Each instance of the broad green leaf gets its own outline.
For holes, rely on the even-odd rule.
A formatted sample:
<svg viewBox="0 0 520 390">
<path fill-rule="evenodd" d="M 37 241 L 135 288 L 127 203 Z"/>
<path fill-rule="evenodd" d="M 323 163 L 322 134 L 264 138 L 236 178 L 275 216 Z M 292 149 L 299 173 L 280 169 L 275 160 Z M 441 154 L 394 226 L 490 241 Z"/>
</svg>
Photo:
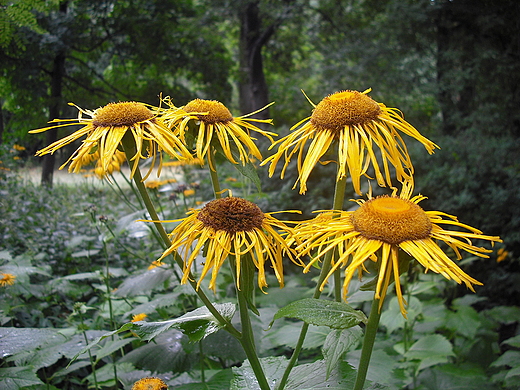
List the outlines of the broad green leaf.
<svg viewBox="0 0 520 390">
<path fill-rule="evenodd" d="M 195 363 L 200 362 L 200 357 L 198 349 L 198 345 L 189 342 L 188 338 L 179 330 L 175 329 L 171 329 L 155 337 L 154 342 L 147 343 L 125 354 L 117 363 L 131 363 L 137 367 L 148 370 L 152 372 L 173 372 L 178 373 L 191 371 Z"/>
<path fill-rule="evenodd" d="M 477 366 L 462 366 L 458 367 L 453 364 L 445 364 L 447 365 L 438 366 L 422 372 L 419 377 L 422 387 L 426 390 L 454 389 L 459 390 L 499 390 L 491 382 L 483 370 L 483 369 Z"/>
<path fill-rule="evenodd" d="M 354 309 L 345 303 L 308 298 L 293 302 L 282 308 L 276 313 L 272 322 L 280 318 L 285 317 L 296 318 L 313 325 L 322 326 L 327 326 L 334 329 L 346 329 L 367 321 L 366 315 L 362 312 Z"/>
<path fill-rule="evenodd" d="M 132 330 L 138 335 L 145 340 L 150 340 L 159 334 L 173 327 L 181 329 L 190 339 L 190 341 L 198 341 L 208 335 L 217 331 L 223 327 L 210 312 L 206 307 L 201 307 L 178 318 L 172 320 L 159 322 L 139 322 L 133 323 L 134 326 Z M 225 303 L 223 304 L 215 304 L 214 306 L 225 319 L 230 321 L 234 314 L 236 309 L 235 305 L 231 303 Z"/>
<path fill-rule="evenodd" d="M 520 367 L 520 351 L 510 350 L 508 350 L 503 354 L 496 360 L 490 365 L 493 367 L 505 366 L 512 367 Z"/>
<path fill-rule="evenodd" d="M 274 331 L 270 332 L 266 337 L 270 340 L 273 346 L 288 346 L 291 348 L 295 348 L 298 340 L 301 329 L 301 324 L 297 323 L 287 323 L 287 324 Z M 306 349 L 318 348 L 322 346 L 331 330 L 329 327 L 323 326 L 311 326 L 308 329 L 307 335 L 303 344 L 303 348 Z"/>
<path fill-rule="evenodd" d="M 509 345 L 513 347 L 520 348 L 520 335 L 518 335 L 501 342 L 504 344 L 505 344 Z"/>
<path fill-rule="evenodd" d="M 458 306 L 455 312 L 449 311 L 447 315 L 446 326 L 447 328 L 455 330 L 459 334 L 464 336 L 470 339 L 474 338 L 481 324 L 477 311 L 470 306 Z"/>
<path fill-rule="evenodd" d="M 337 365 L 339 361 L 345 353 L 358 344 L 362 337 L 363 333 L 359 325 L 351 328 L 342 330 L 336 330 L 332 331 L 328 334 L 322 349 L 325 362 L 326 362 L 326 378 L 328 378 L 333 370 Z"/>
<path fill-rule="evenodd" d="M 146 322 L 142 321 L 125 324 L 118 329 L 104 334 L 85 347 L 73 357 L 69 365 L 78 357 L 92 348 L 108 337 L 130 330 L 138 335 L 145 340 L 150 340 L 162 333 L 173 327 L 181 329 L 187 334 L 191 341 L 199 341 L 204 337 L 219 330 L 223 325 L 219 323 L 206 307 L 201 307 L 178 318 L 172 320 L 159 322 Z M 234 304 L 230 303 L 216 304 L 214 306 L 225 319 L 230 321 L 234 314 L 236 309 Z"/>
<path fill-rule="evenodd" d="M 439 334 L 425 336 L 416 341 L 404 355 L 407 359 L 414 360 L 420 360 L 418 371 L 430 366 L 448 361 L 448 356 L 454 356 L 452 345 L 445 337 Z"/>
<path fill-rule="evenodd" d="M 246 360 L 240 368 L 233 368 L 233 379 L 231 382 L 230 390 L 260 390 L 260 387 L 248 360 Z M 276 383 L 281 379 L 288 362 L 286 358 L 282 357 L 269 357 L 260 359 L 260 362 L 266 377 L 271 388 L 274 388 Z"/>
<path fill-rule="evenodd" d="M 18 390 L 28 386 L 37 385 L 45 385 L 36 375 L 32 367 L 9 367 L 7 368 L 0 368 L 0 388 L 3 390 Z"/>
<path fill-rule="evenodd" d="M 297 366 L 292 370 L 285 388 L 287 390 L 343 390 L 353 388 L 356 377 L 356 372 L 347 362 L 340 362 L 327 378 L 326 371 L 326 364 L 323 360 L 319 360 L 313 363 Z"/>
<path fill-rule="evenodd" d="M 520 307 L 514 306 L 498 306 L 491 309 L 485 311 L 486 315 L 487 316 L 492 318 L 498 322 L 506 325 L 511 324 L 518 321 L 520 317 Z"/>
<path fill-rule="evenodd" d="M 2 358 L 21 352 L 32 350 L 46 343 L 51 337 L 57 337 L 57 331 L 46 328 L 15 328 L 9 327 L 7 328 L 0 328 L 0 350 L 2 354 Z"/>
<path fill-rule="evenodd" d="M 416 297 L 412 296 L 409 301 L 407 307 L 407 320 L 403 317 L 401 312 L 397 297 L 392 298 L 389 303 L 388 309 L 383 312 L 380 319 L 381 325 L 385 326 L 388 333 L 391 333 L 398 329 L 403 328 L 406 322 L 411 322 L 418 316 L 422 313 L 422 304 Z"/>
<path fill-rule="evenodd" d="M 123 296 L 123 297 L 139 295 L 151 290 L 161 285 L 172 276 L 173 272 L 170 268 L 156 267 L 139 275 L 128 278 L 119 286 L 115 293 L 116 296 Z"/>
</svg>

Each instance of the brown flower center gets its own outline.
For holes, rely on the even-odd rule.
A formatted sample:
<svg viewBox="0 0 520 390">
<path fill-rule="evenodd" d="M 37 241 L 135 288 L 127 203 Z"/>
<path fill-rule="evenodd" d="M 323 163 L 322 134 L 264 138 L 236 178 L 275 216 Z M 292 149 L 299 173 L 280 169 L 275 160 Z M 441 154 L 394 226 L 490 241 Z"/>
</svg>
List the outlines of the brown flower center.
<svg viewBox="0 0 520 390">
<path fill-rule="evenodd" d="M 96 110 L 93 119 L 93 125 L 103 127 L 128 126 L 151 119 L 154 115 L 144 104 L 135 102 L 121 102 L 117 103 L 110 103 L 107 105 Z"/>
<path fill-rule="evenodd" d="M 251 231 L 256 228 L 261 228 L 264 217 L 264 214 L 256 204 L 241 198 L 233 197 L 229 197 L 214 200 L 205 205 L 196 217 L 207 227 L 209 227 L 217 231 L 222 230 L 232 234 L 238 232 Z"/>
<path fill-rule="evenodd" d="M 184 111 L 191 113 L 208 113 L 201 115 L 197 115 L 197 118 L 202 121 L 207 123 L 228 122 L 234 119 L 229 109 L 225 107 L 225 105 L 218 101 L 211 100 L 195 99 L 190 102 L 184 107 Z"/>
<path fill-rule="evenodd" d="M 335 93 L 324 98 L 315 108 L 311 117 L 310 122 L 319 130 L 328 130 L 337 133 L 346 126 L 350 126 L 376 120 L 381 113 L 381 109 L 377 102 L 376 102 L 365 94 L 355 91 L 348 90 Z"/>
<path fill-rule="evenodd" d="M 432 224 L 428 216 L 421 207 L 411 201 L 396 197 L 382 196 L 370 200 L 362 204 L 360 208 L 353 212 L 352 217 L 352 221 L 355 230 L 367 239 L 378 240 L 391 244 L 399 244 L 405 241 L 424 239 L 430 236 L 432 228 Z"/>
</svg>

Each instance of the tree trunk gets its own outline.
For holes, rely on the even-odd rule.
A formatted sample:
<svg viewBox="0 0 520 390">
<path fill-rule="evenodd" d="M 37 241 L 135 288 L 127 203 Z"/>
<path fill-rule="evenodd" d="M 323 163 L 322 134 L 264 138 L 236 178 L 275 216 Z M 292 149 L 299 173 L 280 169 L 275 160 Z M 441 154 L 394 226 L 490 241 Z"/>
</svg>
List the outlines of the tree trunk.
<svg viewBox="0 0 520 390">
<path fill-rule="evenodd" d="M 261 19 L 259 14 L 258 1 L 249 1 L 239 11 L 239 16 L 241 28 L 240 33 L 240 66 L 239 89 L 240 111 L 244 114 L 250 113 L 263 107 L 269 104 L 268 89 L 264 73 L 261 49 L 266 43 L 275 31 L 275 24 L 262 31 Z M 255 115 L 256 118 L 265 119 L 269 118 L 269 110 L 267 109 Z"/>
<path fill-rule="evenodd" d="M 58 53 L 54 59 L 53 66 L 51 73 L 51 88 L 49 112 L 49 120 L 53 120 L 60 117 L 60 109 L 62 102 L 62 84 L 65 73 L 65 65 L 66 57 L 64 51 Z M 55 154 L 47 154 L 43 156 L 41 179 L 41 184 L 45 186 L 52 187 L 53 183 L 53 175 L 55 167 Z M 47 130 L 45 141 L 47 146 L 56 141 L 58 136 L 58 128 Z M 64 14 L 67 12 L 67 1 L 65 1 L 60 3 L 60 12 Z"/>
</svg>

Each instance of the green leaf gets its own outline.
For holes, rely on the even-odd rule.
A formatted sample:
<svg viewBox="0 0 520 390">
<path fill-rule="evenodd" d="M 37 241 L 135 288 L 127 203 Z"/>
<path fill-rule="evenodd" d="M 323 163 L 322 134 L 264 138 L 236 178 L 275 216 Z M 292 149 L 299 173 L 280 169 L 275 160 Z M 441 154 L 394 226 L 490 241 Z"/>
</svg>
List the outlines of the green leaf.
<svg viewBox="0 0 520 390">
<path fill-rule="evenodd" d="M 260 390 L 260 387 L 248 360 L 246 360 L 240 368 L 233 368 L 233 379 L 231 382 L 230 390 L 242 390 L 246 389 L 251 390 Z M 260 362 L 266 377 L 272 388 L 274 388 L 274 384 L 279 382 L 283 375 L 285 369 L 288 363 L 287 359 L 283 357 L 269 357 L 260 359 Z"/>
<path fill-rule="evenodd" d="M 156 336 L 173 327 L 181 329 L 189 337 L 191 342 L 199 341 L 206 336 L 217 331 L 223 327 L 210 312 L 206 307 L 201 307 L 178 318 L 173 320 L 158 322 L 139 322 L 133 323 L 133 331 L 145 340 L 151 340 Z M 230 321 L 235 312 L 236 308 L 233 303 L 214 304 L 217 310 L 226 320 Z"/>
<path fill-rule="evenodd" d="M 361 311 L 355 310 L 345 303 L 308 298 L 293 302 L 281 309 L 276 313 L 271 324 L 276 320 L 283 317 L 297 318 L 309 324 L 320 326 L 327 326 L 334 329 L 346 329 L 367 321 L 365 314 Z"/>
<path fill-rule="evenodd" d="M 452 345 L 444 336 L 437 334 L 425 336 L 416 341 L 404 355 L 407 359 L 414 360 L 420 360 L 420 364 L 417 370 L 421 370 L 425 368 L 436 364 L 443 363 L 448 361 L 448 356 L 454 356 Z"/>
<path fill-rule="evenodd" d="M 131 342 L 135 340 L 135 338 L 125 338 L 123 339 L 118 339 L 107 341 L 103 347 L 96 351 L 95 355 L 96 357 L 96 363 L 100 361 L 103 358 L 107 356 L 120 349 Z"/>
<path fill-rule="evenodd" d="M 268 333 L 267 337 L 274 346 L 287 346 L 291 348 L 295 348 L 298 340 L 301 328 L 301 324 L 293 323 L 289 323 L 276 330 Z M 329 327 L 323 326 L 311 326 L 308 329 L 307 335 L 305 339 L 302 348 L 307 349 L 318 348 L 324 345 L 327 336 L 331 331 Z"/>
<path fill-rule="evenodd" d="M 0 368 L 0 388 L 3 390 L 18 390 L 28 386 L 37 385 L 45 385 L 36 375 L 32 367 L 9 367 L 7 368 Z"/>
<path fill-rule="evenodd" d="M 490 365 L 493 367 L 507 366 L 510 367 L 520 367 L 520 351 L 508 350 L 503 354 L 496 360 Z"/>
<path fill-rule="evenodd" d="M 417 298 L 412 296 L 409 301 L 407 307 L 407 320 L 402 315 L 397 297 L 394 297 L 390 300 L 388 309 L 383 312 L 381 316 L 381 325 L 385 326 L 388 333 L 391 333 L 398 329 L 403 328 L 406 322 L 411 322 L 418 316 L 422 313 L 422 304 Z"/>
<path fill-rule="evenodd" d="M 513 347 L 520 348 L 520 335 L 518 335 L 501 342 L 504 344 L 505 344 L 509 345 Z"/>
<path fill-rule="evenodd" d="M 329 333 L 323 346 L 323 354 L 326 365 L 326 378 L 328 379 L 332 371 L 337 365 L 338 362 L 346 352 L 358 344 L 362 337 L 363 333 L 359 325 L 351 328 L 342 330 L 335 330 Z"/>
<path fill-rule="evenodd" d="M 473 339 L 481 325 L 477 311 L 470 306 L 458 306 L 455 312 L 449 311 L 447 314 L 446 327 L 450 329 L 455 330 L 457 333 L 466 337 L 469 339 Z"/>
<path fill-rule="evenodd" d="M 128 278 L 119 286 L 114 295 L 125 297 L 139 295 L 151 290 L 161 285 L 172 276 L 173 272 L 170 268 L 156 267 L 139 275 Z"/>
<path fill-rule="evenodd" d="M 322 359 L 313 363 L 300 365 L 296 367 L 292 370 L 286 385 L 285 389 L 290 390 L 341 390 L 353 388 L 356 377 L 356 372 L 347 362 L 341 362 L 335 367 L 330 376 L 326 376 L 326 364 Z"/>
</svg>

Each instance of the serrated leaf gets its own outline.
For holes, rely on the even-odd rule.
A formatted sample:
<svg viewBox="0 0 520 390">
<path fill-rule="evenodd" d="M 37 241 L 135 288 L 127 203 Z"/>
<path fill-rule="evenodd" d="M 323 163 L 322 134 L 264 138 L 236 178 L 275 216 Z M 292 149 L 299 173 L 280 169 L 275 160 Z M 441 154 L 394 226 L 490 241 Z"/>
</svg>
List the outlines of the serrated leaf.
<svg viewBox="0 0 520 390">
<path fill-rule="evenodd" d="M 326 365 L 326 378 L 328 379 L 333 369 L 337 366 L 338 362 L 347 351 L 358 344 L 362 337 L 363 333 L 359 325 L 351 328 L 342 330 L 335 330 L 329 333 L 323 346 L 323 354 Z"/>
<path fill-rule="evenodd" d="M 322 326 L 327 326 L 334 329 L 346 329 L 367 321 L 367 319 L 364 313 L 351 307 L 347 303 L 308 298 L 293 302 L 279 310 L 275 315 L 271 324 L 278 319 L 284 317 L 296 318 L 313 325 Z"/>
</svg>

